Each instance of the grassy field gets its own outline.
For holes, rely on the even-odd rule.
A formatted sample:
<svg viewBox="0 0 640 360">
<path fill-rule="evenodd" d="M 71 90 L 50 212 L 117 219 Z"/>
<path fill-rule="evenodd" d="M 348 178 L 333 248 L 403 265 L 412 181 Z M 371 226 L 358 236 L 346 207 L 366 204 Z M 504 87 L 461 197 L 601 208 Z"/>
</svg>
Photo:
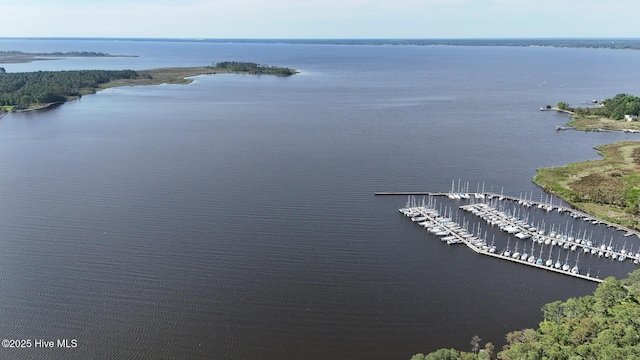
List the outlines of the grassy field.
<svg viewBox="0 0 640 360">
<path fill-rule="evenodd" d="M 571 118 L 573 119 L 566 124 L 577 130 L 590 131 L 597 131 L 601 130 L 614 131 L 621 131 L 627 129 L 636 130 L 640 130 L 640 122 L 636 121 L 631 121 L 615 120 L 604 117 L 592 115 L 578 115 Z"/>
<path fill-rule="evenodd" d="M 604 159 L 569 164 L 561 167 L 539 169 L 533 181 L 547 191 L 556 195 L 577 208 L 592 215 L 632 228 L 640 230 L 640 142 L 625 141 L 596 147 Z"/>
<path fill-rule="evenodd" d="M 123 86 L 154 85 L 157 85 L 165 83 L 170 84 L 187 84 L 192 82 L 193 80 L 187 77 L 210 74 L 218 74 L 231 73 L 230 71 L 217 69 L 211 66 L 203 66 L 201 67 L 186 67 L 182 68 L 178 67 L 172 68 L 163 68 L 148 70 L 137 71 L 140 77 L 133 79 L 119 80 L 106 83 L 101 86 L 102 89 L 107 88 Z"/>
</svg>

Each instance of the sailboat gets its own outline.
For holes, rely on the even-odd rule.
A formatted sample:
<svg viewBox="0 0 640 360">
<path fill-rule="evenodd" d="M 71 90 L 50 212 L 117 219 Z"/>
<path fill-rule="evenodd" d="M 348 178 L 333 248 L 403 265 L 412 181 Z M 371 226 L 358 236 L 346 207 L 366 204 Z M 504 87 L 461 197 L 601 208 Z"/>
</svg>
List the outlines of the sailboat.
<svg viewBox="0 0 640 360">
<path fill-rule="evenodd" d="M 455 193 L 455 180 L 452 180 L 452 185 L 451 190 L 447 195 L 451 200 L 458 199 L 460 198 Z"/>
<path fill-rule="evenodd" d="M 479 183 L 478 181 L 476 192 L 474 195 L 475 198 L 478 199 L 483 199 L 485 198 L 484 191 L 484 183 L 483 181 L 482 194 L 479 190 Z"/>
<path fill-rule="evenodd" d="M 510 236 L 508 239 L 507 246 L 505 250 L 502 254 L 502 255 L 506 257 L 510 257 L 511 253 L 509 249 Z"/>
<path fill-rule="evenodd" d="M 621 254 L 620 256 L 619 254 L 618 261 L 622 261 L 626 260 L 626 254 Z M 620 251 L 624 251 L 626 250 L 622 250 Z"/>
<path fill-rule="evenodd" d="M 552 248 L 549 252 L 549 256 L 546 262 L 545 261 L 545 265 L 549 267 L 553 265 L 553 263 L 551 259 L 552 253 Z"/>
<path fill-rule="evenodd" d="M 612 257 L 611 252 L 613 249 L 612 244 L 613 236 L 611 236 L 610 242 L 606 249 L 605 254 L 604 253 L 605 258 L 609 258 L 611 255 Z"/>
<path fill-rule="evenodd" d="M 495 239 L 495 235 L 494 233 L 490 247 L 488 251 L 488 252 L 492 253 L 495 253 L 496 249 L 495 244 L 494 246 Z"/>
<path fill-rule="evenodd" d="M 541 245 L 540 249 L 540 253 L 538 259 L 536 260 L 536 264 L 538 265 L 542 265 L 543 263 L 542 256 L 543 248 Z"/>
<path fill-rule="evenodd" d="M 519 258 L 520 254 L 517 249 L 518 244 L 516 241 L 516 244 L 514 252 L 512 255 L 512 258 L 516 259 Z"/>
<path fill-rule="evenodd" d="M 523 253 L 521 255 L 520 260 L 526 261 L 528 257 L 528 254 L 526 252 L 525 246 L 523 246 Z"/>
<path fill-rule="evenodd" d="M 533 254 L 535 250 L 534 246 L 535 242 L 532 242 L 532 246 L 531 255 L 527 258 L 527 262 L 532 263 L 536 262 L 534 261 L 536 260 L 534 255 Z"/>
<path fill-rule="evenodd" d="M 559 248 L 557 260 L 555 264 L 554 263 L 554 268 L 559 269 L 560 269 L 562 265 L 561 264 L 559 259 L 560 259 L 561 252 L 561 248 L 560 250 Z"/>
<path fill-rule="evenodd" d="M 571 269 L 571 273 L 575 274 L 579 274 L 578 262 L 579 254 L 579 252 L 577 255 L 576 262 L 575 266 Z"/>
<path fill-rule="evenodd" d="M 562 266 L 562 270 L 567 271 L 571 270 L 570 269 L 570 265 L 568 261 L 569 253 L 567 253 L 567 256 L 565 262 Z"/>
</svg>

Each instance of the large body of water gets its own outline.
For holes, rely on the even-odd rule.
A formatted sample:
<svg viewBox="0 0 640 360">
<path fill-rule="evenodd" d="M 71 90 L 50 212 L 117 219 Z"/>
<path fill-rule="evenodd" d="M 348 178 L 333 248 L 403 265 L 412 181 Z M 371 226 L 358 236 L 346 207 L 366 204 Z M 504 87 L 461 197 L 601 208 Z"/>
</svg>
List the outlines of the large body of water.
<svg viewBox="0 0 640 360">
<path fill-rule="evenodd" d="M 627 139 L 638 139 L 638 134 L 555 131 L 567 118 L 537 108 L 562 101 L 578 104 L 623 93 L 640 94 L 640 84 L 634 76 L 640 56 L 638 51 L 518 47 L 386 46 L 64 40 L 0 40 L 0 50 L 46 51 L 93 51 L 140 56 L 133 58 L 77 58 L 2 65 L 8 71 L 91 69 L 144 69 L 169 66 L 193 66 L 228 60 L 249 61 L 298 68 L 302 73 L 291 77 L 220 75 L 197 77 L 193 84 L 109 89 L 49 110 L 8 115 L 0 120 L 0 337 L 12 339 L 78 339 L 76 349 L 0 349 L 2 359 L 164 359 L 187 358 L 244 359 L 408 359 L 413 354 L 450 346 L 468 351 L 473 334 L 501 346 L 507 332 L 538 325 L 544 303 L 592 293 L 595 283 L 480 256 L 463 247 L 447 247 L 396 212 L 407 200 L 401 197 L 374 197 L 374 191 L 448 191 L 453 179 L 517 196 L 528 191 L 535 201 L 543 194 L 531 181 L 536 168 L 599 157 L 592 146 Z M 591 261 L 592 270 L 623 278 L 635 265 Z M 613 241 L 631 243 L 638 239 L 617 237 Z"/>
</svg>

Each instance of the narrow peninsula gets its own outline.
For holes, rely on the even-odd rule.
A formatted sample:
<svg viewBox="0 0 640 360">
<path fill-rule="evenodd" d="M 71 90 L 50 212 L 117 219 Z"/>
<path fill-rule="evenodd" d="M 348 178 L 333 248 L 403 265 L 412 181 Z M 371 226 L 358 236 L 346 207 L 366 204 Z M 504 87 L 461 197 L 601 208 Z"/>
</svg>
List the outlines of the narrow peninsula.
<svg viewBox="0 0 640 360">
<path fill-rule="evenodd" d="M 558 103 L 557 107 L 552 108 L 548 106 L 549 109 L 564 112 L 570 115 L 572 119 L 566 124 L 577 130 L 590 131 L 640 131 L 640 122 L 637 121 L 640 114 L 640 97 L 622 93 L 615 96 L 609 99 L 591 101 L 594 106 L 588 107 L 573 107 L 569 104 L 565 102 Z"/>
<path fill-rule="evenodd" d="M 630 141 L 626 141 L 595 147 L 604 159 L 573 163 L 560 167 L 539 169 L 533 181 L 545 190 L 558 196 L 571 205 L 589 214 L 633 229 L 640 230 L 640 142 Z"/>
<path fill-rule="evenodd" d="M 85 70 L 63 71 L 44 71 L 21 73 L 9 73 L 0 68 L 0 112 L 22 111 L 40 109 L 78 98 L 84 95 L 91 94 L 103 89 L 121 86 L 156 85 L 164 83 L 173 84 L 187 84 L 193 81 L 189 77 L 208 74 L 240 74 L 290 76 L 298 72 L 294 69 L 269 66 L 243 62 L 223 62 L 208 66 L 165 68 L 138 71 L 128 70 Z"/>
<path fill-rule="evenodd" d="M 42 60 L 52 60 L 63 57 L 137 57 L 137 55 L 113 55 L 100 52 L 86 51 L 56 52 L 49 52 L 31 53 L 19 51 L 8 51 L 0 51 L 0 63 L 4 64 L 11 63 L 27 63 Z"/>
<path fill-rule="evenodd" d="M 603 159 L 573 163 L 560 167 L 538 169 L 533 181 L 546 191 L 555 194 L 571 205 L 589 214 L 640 231 L 640 141 L 625 141 L 596 147 Z M 640 97 L 624 94 L 618 94 L 614 98 L 594 102 L 598 107 L 574 108 L 563 102 L 558 104 L 557 110 L 569 112 L 573 118 L 568 124 L 578 130 L 593 131 L 617 131 L 640 132 L 638 117 L 640 113 Z"/>
</svg>

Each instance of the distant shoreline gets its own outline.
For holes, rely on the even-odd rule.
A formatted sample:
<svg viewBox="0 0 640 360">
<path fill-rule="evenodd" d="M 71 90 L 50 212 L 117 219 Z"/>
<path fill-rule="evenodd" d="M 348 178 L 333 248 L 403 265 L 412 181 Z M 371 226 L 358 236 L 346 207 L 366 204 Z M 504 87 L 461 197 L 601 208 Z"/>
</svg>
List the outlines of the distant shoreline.
<svg viewBox="0 0 640 360">
<path fill-rule="evenodd" d="M 457 46 L 501 46 L 534 47 L 583 48 L 612 49 L 623 49 L 640 50 L 640 39 L 630 38 L 535 38 L 524 39 L 520 38 L 468 39 L 349 39 L 257 39 L 225 38 L 211 39 L 189 38 L 86 38 L 82 37 L 72 38 L 40 37 L 2 37 L 0 39 L 23 40 L 58 40 L 71 41 L 75 40 L 108 41 L 132 41 L 155 42 L 183 42 L 238 43 L 258 43 L 291 44 L 334 45 L 434 45 Z"/>
<path fill-rule="evenodd" d="M 0 65 L 3 64 L 30 63 L 35 61 L 54 60 L 61 58 L 76 57 L 139 57 L 136 55 L 114 55 L 97 52 L 67 52 L 37 53 L 30 53 L 18 51 L 0 51 Z"/>
<path fill-rule="evenodd" d="M 67 96 L 66 100 L 47 103 L 36 104 L 22 109 L 12 110 L 16 112 L 22 112 L 40 110 L 69 101 L 75 100 L 84 95 L 89 95 L 108 88 L 128 86 L 142 86 L 166 84 L 188 84 L 194 81 L 188 77 L 204 75 L 229 74 L 263 75 L 268 76 L 290 76 L 270 73 L 258 74 L 248 71 L 239 71 L 212 66 L 202 66 L 198 67 L 182 67 L 160 68 L 136 71 L 138 76 L 133 78 L 113 80 L 105 83 L 100 84 L 95 88 L 85 89 L 77 96 Z M 0 107 L 0 114 L 11 112 L 8 106 Z M 277 69 L 284 69 L 289 70 L 293 75 L 299 72 L 294 69 L 272 67 L 270 70 Z"/>
</svg>

